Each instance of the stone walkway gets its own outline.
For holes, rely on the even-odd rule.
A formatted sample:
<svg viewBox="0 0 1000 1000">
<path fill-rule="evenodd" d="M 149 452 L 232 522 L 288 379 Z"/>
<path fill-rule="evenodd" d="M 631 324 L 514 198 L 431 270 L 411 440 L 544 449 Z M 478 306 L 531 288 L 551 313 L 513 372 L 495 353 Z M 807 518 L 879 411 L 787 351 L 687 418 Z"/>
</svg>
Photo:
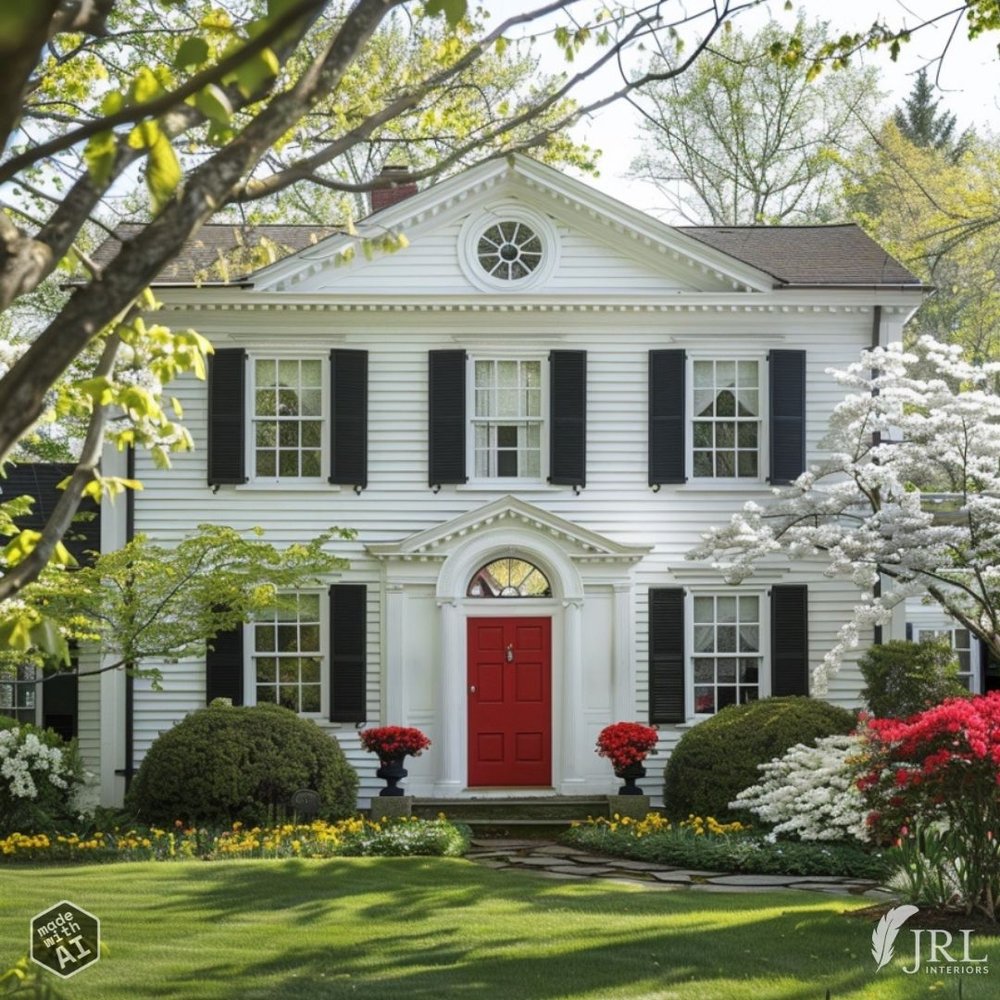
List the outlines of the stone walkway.
<svg viewBox="0 0 1000 1000">
<path fill-rule="evenodd" d="M 543 840 L 489 839 L 474 838 L 466 858 L 485 867 L 501 870 L 527 872 L 550 879 L 578 880 L 598 878 L 660 890 L 690 889 L 708 892 L 755 892 L 778 889 L 793 889 L 853 896 L 882 901 L 891 900 L 894 896 L 870 880 L 825 876 L 803 876 L 756 874 L 724 874 L 715 872 L 670 867 L 664 865 L 588 853 L 573 847 Z"/>
</svg>

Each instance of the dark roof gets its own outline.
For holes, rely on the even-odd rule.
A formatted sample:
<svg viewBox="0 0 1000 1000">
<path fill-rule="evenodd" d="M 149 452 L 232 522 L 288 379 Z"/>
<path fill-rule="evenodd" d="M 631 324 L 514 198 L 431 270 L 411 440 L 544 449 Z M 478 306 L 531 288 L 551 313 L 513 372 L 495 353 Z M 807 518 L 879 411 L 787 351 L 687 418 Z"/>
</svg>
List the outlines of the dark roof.
<svg viewBox="0 0 1000 1000">
<path fill-rule="evenodd" d="M 840 225 L 675 227 L 681 232 L 771 275 L 783 286 L 836 286 L 845 287 L 895 286 L 921 287 L 921 281 L 896 260 L 855 224 Z"/>
<path fill-rule="evenodd" d="M 877 286 L 920 288 L 920 281 L 854 224 L 804 226 L 676 227 L 679 231 L 772 276 L 778 286 L 872 287 Z M 156 279 L 156 284 L 185 284 L 222 281 L 224 276 L 214 266 L 221 257 L 264 236 L 288 254 L 310 246 L 334 232 L 334 228 L 311 225 L 263 225 L 252 227 L 216 223 L 204 225 Z M 123 225 L 94 254 L 95 264 L 106 265 L 115 257 L 122 243 L 142 230 L 142 225 Z M 236 282 L 256 268 L 247 263 L 242 267 L 230 260 L 228 279 Z"/>
<path fill-rule="evenodd" d="M 155 279 L 156 284 L 190 284 L 196 282 L 218 282 L 224 280 L 224 275 L 215 266 L 221 258 L 244 246 L 256 244 L 261 237 L 265 237 L 277 246 L 279 258 L 306 248 L 333 233 L 335 228 L 315 225 L 277 225 L 241 226 L 237 224 L 212 223 L 205 225 L 186 243 L 181 252 Z M 93 255 L 93 263 L 103 267 L 112 261 L 119 251 L 123 242 L 134 237 L 146 227 L 141 224 L 125 224 L 116 228 L 115 235 L 104 241 Z M 261 266 L 247 263 L 241 265 L 230 260 L 228 281 L 237 281 Z"/>
<path fill-rule="evenodd" d="M 61 494 L 56 486 L 74 472 L 76 466 L 71 463 L 9 463 L 0 479 L 0 501 L 5 502 L 24 495 L 33 497 L 35 501 L 30 515 L 16 519 L 17 526 L 39 531 L 43 529 Z M 70 552 L 80 563 L 86 561 L 85 552 L 99 552 L 101 547 L 101 507 L 89 497 L 84 497 L 79 504 L 77 515 L 62 541 Z"/>
</svg>

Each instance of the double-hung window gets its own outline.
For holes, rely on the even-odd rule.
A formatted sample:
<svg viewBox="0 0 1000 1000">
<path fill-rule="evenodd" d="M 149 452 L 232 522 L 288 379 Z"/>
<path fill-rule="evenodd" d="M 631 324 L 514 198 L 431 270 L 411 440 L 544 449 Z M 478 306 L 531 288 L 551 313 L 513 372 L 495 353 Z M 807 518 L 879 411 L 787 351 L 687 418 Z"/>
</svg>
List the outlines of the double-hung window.
<svg viewBox="0 0 1000 1000">
<path fill-rule="evenodd" d="M 476 480 L 515 479 L 540 481 L 543 476 L 544 457 L 543 440 L 543 362 L 539 359 L 475 359 L 473 366 L 473 400 L 471 428 L 472 465 Z"/>
<path fill-rule="evenodd" d="M 693 597 L 693 629 L 692 659 L 694 710 L 695 715 L 712 714 L 729 705 L 746 703 L 760 698 L 763 661 L 762 644 L 762 601 L 760 595 L 698 594 Z"/>
<path fill-rule="evenodd" d="M 325 603 L 319 593 L 301 592 L 285 595 L 273 610 L 259 614 L 249 627 L 252 631 L 251 656 L 252 677 L 256 704 L 268 703 L 279 704 L 300 714 L 317 715 L 324 711 L 323 678 L 327 676 L 324 609 Z"/>
<path fill-rule="evenodd" d="M 762 363 L 757 360 L 730 359 L 696 359 L 692 361 L 691 377 L 692 421 L 692 451 L 691 474 L 694 479 L 759 479 L 762 475 L 763 410 L 762 405 Z"/>
<path fill-rule="evenodd" d="M 0 715 L 4 715 L 23 723 L 37 724 L 37 697 L 39 686 L 35 665 L 8 665 L 0 668 Z"/>
<path fill-rule="evenodd" d="M 250 420 L 251 479 L 258 482 L 319 481 L 324 474 L 324 390 L 326 363 L 320 358 L 297 358 L 254 356 L 251 360 Z"/>
</svg>

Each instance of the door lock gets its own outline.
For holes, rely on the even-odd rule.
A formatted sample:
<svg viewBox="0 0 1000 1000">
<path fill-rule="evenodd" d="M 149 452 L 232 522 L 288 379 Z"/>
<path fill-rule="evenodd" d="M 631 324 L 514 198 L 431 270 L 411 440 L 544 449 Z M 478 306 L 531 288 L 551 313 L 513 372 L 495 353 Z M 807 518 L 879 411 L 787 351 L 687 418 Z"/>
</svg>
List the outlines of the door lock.
<svg viewBox="0 0 1000 1000">
<path fill-rule="evenodd" d="M 471 684 L 469 690 L 471 694 L 475 694 L 477 690 L 476 686 Z"/>
<path fill-rule="evenodd" d="M 509 644 L 506 649 L 506 662 L 513 662 L 515 657 L 513 644 Z"/>
</svg>

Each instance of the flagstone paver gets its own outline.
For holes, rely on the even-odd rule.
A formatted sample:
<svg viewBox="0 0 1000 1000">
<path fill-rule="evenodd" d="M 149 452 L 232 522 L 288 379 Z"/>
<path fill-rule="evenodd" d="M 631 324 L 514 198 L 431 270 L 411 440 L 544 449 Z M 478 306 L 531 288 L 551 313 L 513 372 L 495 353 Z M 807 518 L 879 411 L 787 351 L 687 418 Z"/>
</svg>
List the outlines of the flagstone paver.
<svg viewBox="0 0 1000 1000">
<path fill-rule="evenodd" d="M 565 880 L 601 879 L 622 884 L 662 890 L 688 889 L 700 891 L 750 893 L 782 888 L 851 895 L 861 898 L 888 900 L 893 898 L 892 893 L 880 889 L 875 882 L 863 879 L 820 876 L 757 874 L 731 874 L 683 868 L 588 853 L 569 846 L 541 840 L 474 838 L 467 858 L 490 869 L 527 872 L 540 877 Z"/>
</svg>

